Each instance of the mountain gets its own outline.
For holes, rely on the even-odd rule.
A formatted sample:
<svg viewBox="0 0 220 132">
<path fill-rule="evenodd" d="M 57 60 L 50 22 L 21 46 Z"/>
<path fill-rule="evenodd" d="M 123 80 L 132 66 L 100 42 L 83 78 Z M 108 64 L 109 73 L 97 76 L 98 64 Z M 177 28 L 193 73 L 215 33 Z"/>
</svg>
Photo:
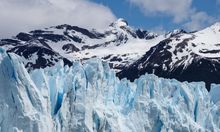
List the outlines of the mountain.
<svg viewBox="0 0 220 132">
<path fill-rule="evenodd" d="M 5 48 L 8 52 L 12 52 L 17 54 L 23 57 L 24 64 L 29 70 L 41 68 L 45 68 L 47 66 L 53 66 L 59 60 L 64 60 L 66 64 L 70 66 L 72 61 L 79 60 L 85 60 L 89 58 L 94 58 L 96 57 L 101 58 L 109 62 L 113 68 L 119 71 L 125 67 L 129 65 L 136 60 L 145 53 L 148 48 L 157 44 L 164 37 L 159 37 L 155 34 L 150 32 L 138 29 L 137 30 L 130 27 L 124 19 L 120 19 L 115 22 L 109 25 L 109 28 L 103 31 L 89 30 L 81 28 L 76 26 L 66 25 L 60 25 L 47 28 L 41 30 L 37 30 L 31 31 L 27 33 L 20 33 L 16 36 L 11 39 L 2 39 L 0 42 L 0 46 Z M 150 43 L 147 46 L 146 43 Z M 157 38 L 156 40 L 153 38 Z"/>
<path fill-rule="evenodd" d="M 191 82 L 204 81 L 208 90 L 210 89 L 210 83 L 220 83 L 219 79 L 220 75 L 220 23 L 217 23 L 200 31 L 193 32 L 189 32 L 179 29 L 160 35 L 144 30 L 134 28 L 128 25 L 127 21 L 123 19 L 119 19 L 111 24 L 110 24 L 108 28 L 102 31 L 98 31 L 94 29 L 86 29 L 65 24 L 39 30 L 30 31 L 26 33 L 22 32 L 10 39 L 0 39 L 0 46 L 5 49 L 10 53 L 15 53 L 22 57 L 22 60 L 29 72 L 30 71 L 36 69 L 54 66 L 58 61 L 63 60 L 65 65 L 71 66 L 73 62 L 79 60 L 83 63 L 90 58 L 99 58 L 108 62 L 113 69 L 117 72 L 117 76 L 121 79 L 126 78 L 133 81 L 145 73 L 152 73 L 160 77 L 176 79 L 180 81 L 187 81 Z"/>
<path fill-rule="evenodd" d="M 122 70 L 118 75 L 121 79 L 125 77 L 133 81 L 133 80 L 146 73 L 152 73 L 158 76 L 168 78 L 174 78 L 180 81 L 202 81 L 206 82 L 206 85 L 209 91 L 211 83 L 220 83 L 219 76 L 220 78 L 220 22 L 215 24 L 198 32 L 188 33 L 182 30 L 178 30 L 176 35 L 168 34 L 169 37 L 154 46 L 148 51 L 139 59 L 128 67 Z"/>
<path fill-rule="evenodd" d="M 3 132 L 32 132 L 65 132 L 74 131 L 101 132 L 144 132 L 149 131 L 153 132 L 164 131 L 193 131 L 197 132 L 204 131 L 209 131 L 216 132 L 220 131 L 219 118 L 219 113 L 220 107 L 217 99 L 214 103 L 205 87 L 204 82 L 190 83 L 185 82 L 181 83 L 173 79 L 172 80 L 159 78 L 154 75 L 145 74 L 133 82 L 124 79 L 120 80 L 116 77 L 115 72 L 109 68 L 108 64 L 97 59 L 92 59 L 86 60 L 83 65 L 79 62 L 75 62 L 69 67 L 68 65 L 64 66 L 63 61 L 60 61 L 53 66 L 42 69 L 36 69 L 29 72 L 26 70 L 20 57 L 12 53 L 7 53 L 0 47 L 0 131 Z M 211 85 L 214 87 L 220 87 L 216 85 Z"/>
</svg>

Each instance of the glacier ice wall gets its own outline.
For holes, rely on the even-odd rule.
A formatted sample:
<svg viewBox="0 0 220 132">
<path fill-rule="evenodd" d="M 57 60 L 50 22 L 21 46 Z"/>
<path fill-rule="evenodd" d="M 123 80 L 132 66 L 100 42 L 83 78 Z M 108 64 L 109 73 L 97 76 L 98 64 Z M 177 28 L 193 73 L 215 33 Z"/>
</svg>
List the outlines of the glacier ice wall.
<svg viewBox="0 0 220 132">
<path fill-rule="evenodd" d="M 16 132 L 20 131 L 27 132 L 37 132 L 46 131 L 50 131 L 53 125 L 53 121 L 49 113 L 48 115 L 46 103 L 37 87 L 35 85 L 23 65 L 21 61 L 19 61 L 18 57 L 13 54 L 7 55 L 5 51 L 0 48 L 0 132 Z M 44 123 L 47 122 L 47 125 Z"/>
<path fill-rule="evenodd" d="M 194 131 L 209 131 L 216 132 L 220 131 L 220 104 L 211 100 L 203 82 L 193 83 L 182 82 L 155 77 L 157 76 L 147 74 L 139 78 L 132 83 L 125 79 L 120 80 L 116 77 L 114 72 L 109 68 L 108 64 L 96 59 L 90 59 L 83 65 L 79 62 L 75 62 L 72 67 L 63 67 L 62 61 L 54 67 L 36 70 L 29 73 L 27 72 L 17 56 L 13 54 L 7 54 L 0 48 L 0 131 L 5 132 L 16 132 L 20 131 L 27 132 L 102 132 L 166 132 L 179 131 L 183 132 Z"/>
</svg>

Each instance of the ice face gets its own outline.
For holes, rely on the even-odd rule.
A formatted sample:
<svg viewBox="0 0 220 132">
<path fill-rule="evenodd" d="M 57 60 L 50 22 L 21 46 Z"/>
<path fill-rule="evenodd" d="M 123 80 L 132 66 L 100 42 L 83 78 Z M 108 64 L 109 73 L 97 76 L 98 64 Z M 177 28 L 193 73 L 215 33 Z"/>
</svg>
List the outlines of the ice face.
<svg viewBox="0 0 220 132">
<path fill-rule="evenodd" d="M 150 132 L 185 131 L 220 131 L 220 121 L 219 117 L 220 105 L 211 100 L 203 82 L 190 83 L 160 78 L 154 75 L 147 74 L 132 82 L 125 79 L 120 80 L 116 77 L 114 72 L 109 68 L 108 64 L 97 59 L 90 59 L 82 65 L 80 62 L 75 62 L 72 67 L 63 67 L 62 61 L 53 67 L 33 71 L 28 73 L 16 55 L 12 54 L 8 55 L 0 48 L 0 131 L 5 132 L 18 131 L 31 132 L 29 131 L 50 132 L 69 132 L 67 131 L 80 132 L 88 131 L 91 132 L 125 132 Z"/>
<path fill-rule="evenodd" d="M 20 131 L 29 132 L 34 131 L 32 132 L 49 131 L 47 132 L 53 131 L 53 124 L 52 119 L 48 113 L 47 115 L 47 108 L 46 103 L 38 89 L 31 79 L 29 75 L 24 67 L 22 63 L 16 55 L 12 54 L 8 55 L 0 48 L 0 132 L 15 132 Z M 44 123 L 47 122 L 47 125 Z"/>
<path fill-rule="evenodd" d="M 220 85 L 218 84 L 212 84 L 211 87 L 210 93 L 209 93 L 213 102 L 216 103 L 219 101 L 220 101 Z"/>
</svg>

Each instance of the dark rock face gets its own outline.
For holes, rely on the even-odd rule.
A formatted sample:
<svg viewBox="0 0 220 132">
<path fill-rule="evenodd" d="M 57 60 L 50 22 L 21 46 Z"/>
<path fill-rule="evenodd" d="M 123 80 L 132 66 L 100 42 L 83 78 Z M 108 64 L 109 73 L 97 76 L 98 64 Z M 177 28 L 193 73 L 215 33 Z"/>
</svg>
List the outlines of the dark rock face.
<svg viewBox="0 0 220 132">
<path fill-rule="evenodd" d="M 45 39 L 46 40 L 52 41 L 53 42 L 57 42 L 67 40 L 68 38 L 62 35 L 54 34 L 33 34 L 33 38 L 40 38 L 40 37 Z"/>
<path fill-rule="evenodd" d="M 210 90 L 210 84 L 213 83 L 220 83 L 220 78 L 219 80 L 220 74 L 220 58 L 205 58 L 193 53 L 187 54 L 180 59 L 174 63 L 173 63 L 172 59 L 172 55 L 177 55 L 178 51 L 180 54 L 185 47 L 186 49 L 187 41 L 189 40 L 185 40 L 181 43 L 177 44 L 173 53 L 172 53 L 168 50 L 172 47 L 168 44 L 172 41 L 170 39 L 166 39 L 154 47 L 151 48 L 144 56 L 134 63 L 117 74 L 117 75 L 120 79 L 125 78 L 129 79 L 129 80 L 133 81 L 142 75 L 146 73 L 153 74 L 158 75 L 156 76 L 172 79 L 176 79 L 180 81 L 186 81 L 193 82 L 204 81 L 206 84 L 207 89 Z M 191 57 L 193 61 L 187 64 L 186 60 L 189 58 L 190 57 Z"/>
<path fill-rule="evenodd" d="M 111 57 L 110 62 L 113 61 L 121 62 L 122 60 L 122 58 L 118 57 L 117 58 L 116 56 L 112 58 Z"/>
<path fill-rule="evenodd" d="M 81 50 L 78 48 L 73 44 L 66 44 L 64 45 L 63 45 L 62 49 L 68 52 L 77 52 Z"/>
<path fill-rule="evenodd" d="M 0 40 L 0 46 L 8 47 L 7 51 L 16 53 L 24 59 L 25 66 L 30 70 L 40 68 L 44 68 L 48 66 L 52 66 L 60 60 L 63 60 L 65 64 L 71 65 L 72 63 L 66 58 L 60 55 L 58 52 L 54 51 L 53 44 L 56 48 L 61 43 L 66 43 L 59 49 L 62 53 L 64 50 L 66 54 L 75 52 L 79 52 L 82 50 L 91 49 L 95 49 L 101 47 L 106 47 L 106 48 L 110 45 L 118 46 L 127 42 L 130 37 L 136 38 L 145 39 L 149 32 L 145 31 L 139 30 L 139 33 L 127 27 L 121 27 L 121 31 L 108 30 L 103 33 L 96 32 L 95 30 L 89 30 L 75 26 L 64 24 L 40 30 L 34 30 L 27 33 L 22 32 L 17 35 L 12 39 L 4 39 Z M 110 35 L 116 36 L 111 39 L 104 41 L 99 41 L 102 43 L 93 44 L 85 43 L 86 39 L 90 39 L 105 40 L 105 37 Z M 116 56 L 111 58 L 110 62 L 117 62 L 115 61 L 121 62 L 122 58 Z M 118 64 L 112 68 L 117 68 L 122 69 L 123 65 Z M 89 58 L 81 58 L 84 60 Z M 76 47 L 79 45 L 81 45 L 80 47 Z M 77 42 L 77 46 L 76 45 Z"/>
<path fill-rule="evenodd" d="M 17 54 L 18 55 L 23 57 L 27 60 L 32 60 L 25 64 L 25 67 L 29 70 L 43 68 L 50 66 L 54 66 L 56 62 L 57 62 L 62 59 L 66 60 L 64 61 L 65 65 L 71 65 L 71 63 L 73 63 L 68 60 L 63 58 L 57 53 L 49 49 L 41 47 L 35 46 L 30 46 L 24 45 L 26 46 L 20 46 L 13 48 L 7 52 L 12 52 Z M 35 59 L 30 59 L 32 58 L 37 58 Z"/>
<path fill-rule="evenodd" d="M 30 59 L 34 54 L 38 56 L 37 57 L 36 62 L 29 62 L 24 66 L 26 67 L 30 67 L 34 69 L 37 68 L 44 68 L 48 66 L 52 66 L 55 64 L 52 62 L 57 62 L 58 60 L 58 55 L 56 54 L 52 51 L 48 49 L 40 47 L 32 46 L 31 47 L 25 46 L 19 46 L 21 47 L 16 47 L 8 51 L 9 52 L 13 52 L 19 55 L 24 57 L 26 59 Z M 48 59 L 46 59 L 42 56 L 47 55 L 51 57 Z"/>
<path fill-rule="evenodd" d="M 136 29 L 136 34 L 138 38 L 143 39 L 148 39 L 146 40 L 151 39 L 152 39 L 158 36 L 154 34 L 151 34 L 147 31 L 143 30 L 145 31 L 143 31 L 139 29 L 137 31 Z"/>
<path fill-rule="evenodd" d="M 22 32 L 15 36 L 15 38 L 11 39 L 4 39 L 0 40 L 0 46 L 6 46 L 12 47 L 7 50 L 7 52 L 11 52 L 15 53 L 20 56 L 24 59 L 25 67 L 29 70 L 41 68 L 44 68 L 48 66 L 52 66 L 60 60 L 63 60 L 65 65 L 72 65 L 72 62 L 62 56 L 50 47 L 54 45 L 50 45 L 47 43 L 51 42 L 55 44 L 60 44 L 58 43 L 66 41 L 69 42 L 84 43 L 82 39 L 80 38 L 81 36 L 74 35 L 74 33 L 82 34 L 83 35 L 93 39 L 100 39 L 106 35 L 104 34 L 103 34 L 87 30 L 76 26 L 72 26 L 65 24 L 64 25 L 60 25 L 55 27 L 47 28 L 43 30 L 35 30 L 31 31 L 28 33 L 24 33 Z M 64 45 L 63 45 L 62 49 L 59 49 L 67 52 L 67 53 L 80 51 L 81 50 L 74 45 L 75 44 L 68 43 Z M 60 33 L 55 33 L 56 30 L 59 30 Z"/>
<path fill-rule="evenodd" d="M 32 39 L 32 36 L 30 34 L 24 33 L 20 33 L 15 37 L 18 39 L 22 41 L 28 41 Z"/>
<path fill-rule="evenodd" d="M 69 38 L 75 42 L 80 43 L 84 43 L 82 40 L 82 39 L 77 36 L 72 35 L 72 36 L 67 33 L 69 32 L 64 32 L 64 36 L 65 35 Z"/>
<path fill-rule="evenodd" d="M 66 29 L 67 31 L 70 30 L 74 30 L 74 31 L 82 33 L 82 34 L 87 36 L 93 39 L 96 39 L 94 38 L 98 39 L 104 37 L 104 34 L 99 33 L 95 33 L 94 31 L 94 33 L 89 31 L 89 30 L 75 26 L 72 26 L 70 25 L 65 24 L 63 25 L 56 26 L 57 29 Z"/>
<path fill-rule="evenodd" d="M 20 33 L 15 37 L 18 39 L 22 41 L 26 41 L 27 42 L 31 40 L 36 39 L 43 38 L 45 40 L 49 41 L 56 42 L 64 40 L 68 40 L 67 39 L 65 36 L 56 34 L 51 34 L 53 33 L 49 34 L 50 33 L 42 34 L 45 32 L 38 32 L 34 31 L 32 32 L 33 34 L 24 33 Z"/>
<path fill-rule="evenodd" d="M 20 45 L 20 41 L 19 40 L 11 39 L 4 39 L 0 40 L 0 46 L 9 45 L 14 45 L 12 46 Z"/>
</svg>

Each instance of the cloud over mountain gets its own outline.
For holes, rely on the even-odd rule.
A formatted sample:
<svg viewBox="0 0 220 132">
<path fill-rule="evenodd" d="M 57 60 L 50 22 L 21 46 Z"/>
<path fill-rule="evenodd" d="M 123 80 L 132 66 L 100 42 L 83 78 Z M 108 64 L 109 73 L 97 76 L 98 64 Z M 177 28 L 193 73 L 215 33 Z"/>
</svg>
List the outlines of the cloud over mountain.
<svg viewBox="0 0 220 132">
<path fill-rule="evenodd" d="M 216 18 L 213 17 L 208 15 L 205 11 L 199 11 L 194 7 L 193 6 L 193 0 L 180 0 L 182 1 L 176 0 L 126 0 L 129 2 L 133 5 L 138 7 L 139 9 L 140 7 L 141 12 L 147 16 L 165 16 L 170 17 L 172 18 L 174 23 L 183 23 L 184 27 L 190 30 L 197 30 L 202 28 L 216 21 Z"/>
<path fill-rule="evenodd" d="M 66 24 L 76 25 L 87 28 L 92 28 L 101 29 L 106 27 L 110 23 L 116 19 L 114 15 L 109 8 L 99 4 L 86 0 L 29 0 L 0 0 L 0 30 L 1 28 L 0 35 L 2 37 L 7 37 L 15 34 L 20 31 L 23 31 L 54 25 L 67 23 Z"/>
<path fill-rule="evenodd" d="M 193 0 L 183 0 L 179 1 L 175 0 L 128 0 L 128 1 L 137 6 L 138 6 L 145 15 L 156 15 L 160 14 L 172 16 L 173 17 L 175 22 L 179 22 L 185 20 L 189 14 L 190 13 L 190 9 L 192 1 Z"/>
</svg>

